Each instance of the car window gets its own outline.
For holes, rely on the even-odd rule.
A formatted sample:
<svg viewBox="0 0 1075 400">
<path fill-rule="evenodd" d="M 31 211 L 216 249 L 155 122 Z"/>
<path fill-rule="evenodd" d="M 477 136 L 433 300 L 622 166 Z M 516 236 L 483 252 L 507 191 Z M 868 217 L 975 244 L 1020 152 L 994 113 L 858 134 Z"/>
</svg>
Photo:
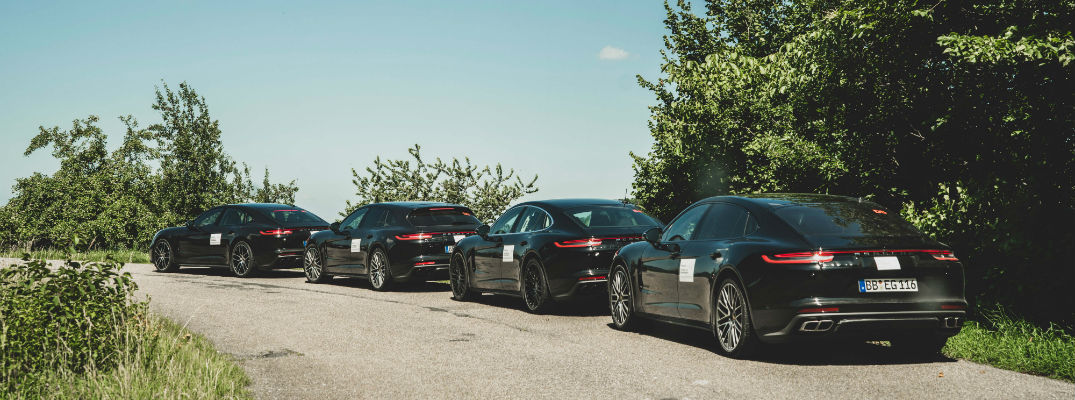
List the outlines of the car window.
<svg viewBox="0 0 1075 400">
<path fill-rule="evenodd" d="M 408 218 L 413 225 L 418 226 L 457 225 L 469 225 L 474 226 L 482 224 L 478 219 L 474 217 L 472 212 L 466 208 L 456 207 L 431 207 L 433 208 L 416 209 L 409 214 Z"/>
<path fill-rule="evenodd" d="M 383 227 L 385 223 L 387 216 L 389 210 L 385 207 L 379 206 L 377 207 L 371 207 L 370 210 L 361 222 L 360 227 L 366 229 Z"/>
<path fill-rule="evenodd" d="M 340 230 L 352 230 L 356 229 L 364 218 L 364 215 L 371 209 L 368 207 L 357 210 L 353 212 L 341 222 L 340 226 Z"/>
<path fill-rule="evenodd" d="M 745 234 L 747 222 L 750 218 L 749 213 L 744 209 L 736 205 L 724 203 L 717 203 L 712 205 L 696 235 L 695 239 L 725 239 L 741 237 Z"/>
<path fill-rule="evenodd" d="M 265 210 L 272 220 L 281 225 L 287 227 L 314 226 L 323 226 L 329 224 L 319 217 L 306 210 L 292 206 L 291 208 Z"/>
<path fill-rule="evenodd" d="M 859 203 L 846 202 L 848 203 L 828 203 L 788 206 L 777 209 L 774 213 L 801 234 L 806 235 L 853 237 L 870 236 L 912 236 L 921 234 L 917 229 L 894 212 L 889 212 L 879 205 L 867 202 Z"/>
<path fill-rule="evenodd" d="M 586 206 L 569 209 L 564 213 L 583 228 L 600 227 L 623 227 L 646 226 L 661 226 L 660 222 L 639 210 L 627 207 L 619 206 Z"/>
<path fill-rule="evenodd" d="M 513 227 L 520 214 L 526 207 L 515 207 L 504 213 L 492 226 L 490 230 L 490 234 L 500 234 L 509 233 Z"/>
<path fill-rule="evenodd" d="M 531 206 L 527 207 L 521 216 L 521 220 L 514 232 L 529 232 L 541 230 L 547 227 L 547 214 L 543 209 Z"/>
<path fill-rule="evenodd" d="M 219 224 L 222 226 L 236 226 L 246 224 L 252 222 L 253 218 L 247 212 L 234 208 L 228 208 L 222 216 Z"/>
<path fill-rule="evenodd" d="M 671 223 L 665 231 L 662 237 L 662 241 L 691 240 L 695 231 L 699 225 L 701 219 L 710 206 L 703 204 L 692 208 L 683 213 Z"/>
<path fill-rule="evenodd" d="M 216 209 L 212 209 L 204 213 L 197 218 L 193 223 L 194 226 L 199 227 L 205 227 L 210 226 L 215 224 L 218 218 L 224 209 L 222 208 L 218 208 Z"/>
</svg>

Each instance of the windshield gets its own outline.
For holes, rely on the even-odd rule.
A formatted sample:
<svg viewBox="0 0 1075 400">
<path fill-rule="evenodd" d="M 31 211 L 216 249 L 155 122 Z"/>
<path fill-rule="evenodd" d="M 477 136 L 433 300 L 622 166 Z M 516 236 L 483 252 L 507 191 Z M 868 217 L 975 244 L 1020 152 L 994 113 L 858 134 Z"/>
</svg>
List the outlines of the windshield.
<svg viewBox="0 0 1075 400">
<path fill-rule="evenodd" d="M 294 208 L 286 209 L 265 210 L 273 220 L 282 226 L 287 227 L 310 226 L 327 226 L 328 223 L 312 213 L 302 209 Z"/>
<path fill-rule="evenodd" d="M 612 206 L 586 206 L 566 210 L 565 214 L 581 226 L 585 228 L 608 227 L 661 226 L 661 223 L 639 210 L 626 207 Z"/>
<path fill-rule="evenodd" d="M 894 212 L 889 212 L 876 204 L 868 203 L 824 203 L 802 206 L 790 206 L 775 210 L 775 214 L 803 235 L 826 235 L 850 237 L 873 236 L 897 236 L 920 235 L 919 231 Z"/>
<path fill-rule="evenodd" d="M 436 208 L 419 209 L 411 212 L 407 219 L 415 226 L 455 225 L 480 225 L 480 222 L 469 209 L 456 207 L 434 207 Z"/>
</svg>

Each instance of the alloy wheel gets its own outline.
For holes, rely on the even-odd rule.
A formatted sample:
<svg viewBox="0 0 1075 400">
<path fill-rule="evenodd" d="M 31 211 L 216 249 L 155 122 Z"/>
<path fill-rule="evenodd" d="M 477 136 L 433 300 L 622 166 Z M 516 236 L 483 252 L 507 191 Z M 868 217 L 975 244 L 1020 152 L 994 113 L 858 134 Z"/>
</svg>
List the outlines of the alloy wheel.
<svg viewBox="0 0 1075 400">
<path fill-rule="evenodd" d="M 316 281 L 320 278 L 323 271 L 323 267 L 318 252 L 314 247 L 306 250 L 304 258 L 304 269 L 308 280 L 312 282 Z"/>
<path fill-rule="evenodd" d="M 248 245 L 244 243 L 240 243 L 234 247 L 232 254 L 232 268 L 236 275 L 241 276 L 246 276 L 250 270 L 251 266 L 250 265 L 252 258 L 252 252 Z"/>
<path fill-rule="evenodd" d="M 716 310 L 717 316 L 715 329 L 718 341 L 724 350 L 728 352 L 733 352 L 739 345 L 744 333 L 745 316 L 744 309 L 745 302 L 741 292 L 733 282 L 726 282 L 721 288 L 716 303 Z"/>
<path fill-rule="evenodd" d="M 372 255 L 370 262 L 370 280 L 373 287 L 380 288 L 384 285 L 385 279 L 385 264 L 383 255 L 378 251 Z"/>
<path fill-rule="evenodd" d="M 467 288 L 466 287 L 467 283 L 464 268 L 464 263 L 462 256 L 458 255 L 453 256 L 449 265 L 450 284 L 454 295 L 458 300 L 466 297 Z"/>
<path fill-rule="evenodd" d="M 630 293 L 627 276 L 623 269 L 617 269 L 613 275 L 610 285 L 610 301 L 612 317 L 616 326 L 626 326 L 631 314 Z"/>
<path fill-rule="evenodd" d="M 153 264 L 158 271 L 166 271 L 171 265 L 172 259 L 170 246 L 167 241 L 161 240 L 153 250 Z"/>
<path fill-rule="evenodd" d="M 524 295 L 526 304 L 530 310 L 534 311 L 539 309 L 543 306 L 547 292 L 541 274 L 540 269 L 534 264 L 527 266 L 524 283 Z"/>
</svg>

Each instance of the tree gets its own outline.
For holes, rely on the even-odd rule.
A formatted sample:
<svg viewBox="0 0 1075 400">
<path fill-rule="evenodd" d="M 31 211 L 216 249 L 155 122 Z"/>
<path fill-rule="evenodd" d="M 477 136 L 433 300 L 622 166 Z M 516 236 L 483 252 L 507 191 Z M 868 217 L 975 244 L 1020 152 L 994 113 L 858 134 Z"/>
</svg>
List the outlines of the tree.
<svg viewBox="0 0 1075 400">
<path fill-rule="evenodd" d="M 393 201 L 439 201 L 467 206 L 483 221 L 490 222 L 503 212 L 511 203 L 526 194 L 534 193 L 539 189 L 535 186 L 537 174 L 527 183 L 511 169 L 506 172 L 501 165 L 481 167 L 473 164 L 468 157 L 461 161 L 454 157 L 449 164 L 438 157 L 434 163 L 426 163 L 421 157 L 420 146 L 416 144 L 409 152 L 414 160 L 383 160 L 378 156 L 371 167 L 367 167 L 364 175 L 352 169 L 353 179 L 358 199 L 353 204 L 349 199 L 341 216 L 345 216 L 365 204 Z"/>
<path fill-rule="evenodd" d="M 641 205 L 666 220 L 694 201 L 717 194 L 780 191 L 833 193 L 866 197 L 901 210 L 924 231 L 953 246 L 968 266 L 968 295 L 981 301 L 1002 301 L 1033 317 L 1073 325 L 1075 302 L 1065 288 L 1075 277 L 1064 251 L 1075 239 L 1069 225 L 1075 218 L 1075 69 L 1071 62 L 1075 45 L 1071 31 L 1075 2 L 878 2 L 874 1 L 738 2 L 709 0 L 704 15 L 696 15 L 685 0 L 666 7 L 668 33 L 661 77 L 656 81 L 638 80 L 656 94 L 650 125 L 655 142 L 649 154 L 635 157 L 634 193 Z"/>
<path fill-rule="evenodd" d="M 38 173 L 17 180 L 13 188 L 14 196 L 0 210 L 0 245 L 23 248 L 65 246 L 79 234 L 84 248 L 145 248 L 156 230 L 191 219 L 207 208 L 224 203 L 251 201 L 292 203 L 298 189 L 293 181 L 288 184 L 271 184 L 267 168 L 260 188 L 253 184 L 247 166 L 237 164 L 222 150 L 218 122 L 210 119 L 205 99 L 183 82 L 178 92 L 172 92 L 165 84 L 163 92 L 158 88 L 154 109 L 160 111 L 162 122 L 141 130 L 133 116 L 119 117 L 128 129 L 119 148 L 109 152 L 106 134 L 96 126 L 98 116 L 75 120 L 69 130 L 41 127 L 26 150 L 25 156 L 49 147 L 60 164 L 59 170 L 50 176 Z"/>
</svg>

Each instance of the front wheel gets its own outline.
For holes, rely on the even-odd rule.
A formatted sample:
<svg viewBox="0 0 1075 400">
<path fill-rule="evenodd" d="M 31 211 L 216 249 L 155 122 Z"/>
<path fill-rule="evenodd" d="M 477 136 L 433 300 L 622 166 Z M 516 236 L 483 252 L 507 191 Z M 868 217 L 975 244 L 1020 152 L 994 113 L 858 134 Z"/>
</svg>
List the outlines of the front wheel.
<svg viewBox="0 0 1075 400">
<path fill-rule="evenodd" d="M 465 261 L 462 254 L 456 253 L 452 258 L 449 265 L 450 284 L 452 291 L 452 299 L 459 301 L 475 301 L 480 294 L 470 287 L 467 278 Z"/>
<path fill-rule="evenodd" d="M 374 250 L 369 259 L 368 268 L 369 269 L 368 278 L 372 288 L 378 291 L 386 291 L 390 289 L 392 285 L 392 277 L 390 271 L 388 259 L 383 250 L 379 247 Z"/>
<path fill-rule="evenodd" d="M 315 247 L 311 246 L 305 252 L 304 256 L 303 267 L 307 282 L 312 283 L 323 283 L 332 279 L 332 276 L 325 273 L 323 258 L 319 250 Z"/>
<path fill-rule="evenodd" d="M 631 295 L 632 291 L 631 283 L 625 268 L 621 265 L 617 265 L 613 269 L 609 283 L 609 304 L 614 327 L 617 329 L 627 331 L 633 329 L 637 324 L 637 318 L 634 314 L 634 306 Z"/>
<path fill-rule="evenodd" d="M 231 269 L 236 276 L 243 278 L 251 277 L 257 274 L 257 269 L 255 265 L 254 255 L 248 243 L 244 242 L 239 242 L 233 246 L 230 259 L 230 265 Z"/>
<path fill-rule="evenodd" d="M 750 312 L 743 290 L 736 280 L 727 277 L 719 283 L 713 303 L 711 326 L 713 333 L 718 342 L 718 349 L 724 355 L 735 358 L 742 358 L 748 356 L 756 349 L 758 340 L 754 334 Z"/>
<path fill-rule="evenodd" d="M 552 301 L 550 297 L 548 286 L 540 263 L 537 259 L 531 258 L 525 265 L 522 276 L 523 280 L 521 293 L 528 311 L 537 314 L 543 313 L 548 311 L 551 305 Z"/>
<path fill-rule="evenodd" d="M 157 272 L 174 272 L 178 270 L 180 266 L 175 262 L 174 253 L 168 241 L 164 239 L 160 239 L 153 245 L 151 252 L 151 260 Z"/>
</svg>

